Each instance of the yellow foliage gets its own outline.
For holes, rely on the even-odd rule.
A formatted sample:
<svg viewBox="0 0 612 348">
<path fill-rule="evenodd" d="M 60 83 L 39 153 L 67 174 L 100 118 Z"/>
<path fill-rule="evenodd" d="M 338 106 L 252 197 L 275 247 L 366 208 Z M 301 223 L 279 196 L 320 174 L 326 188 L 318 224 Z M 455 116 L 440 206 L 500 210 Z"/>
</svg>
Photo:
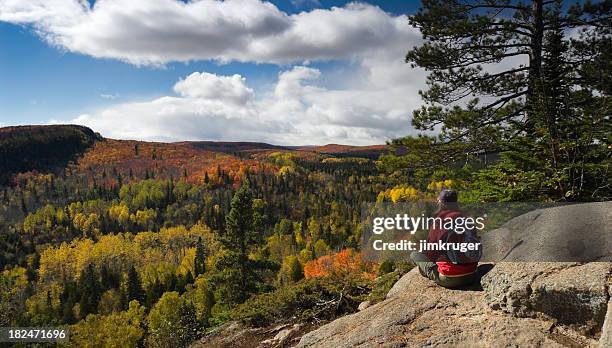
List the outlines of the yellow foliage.
<svg viewBox="0 0 612 348">
<path fill-rule="evenodd" d="M 422 195 L 417 189 L 411 186 L 399 186 L 389 190 L 388 195 L 391 201 L 395 203 L 403 201 L 408 201 L 420 199 Z"/>
<path fill-rule="evenodd" d="M 289 166 L 284 166 L 279 169 L 279 175 L 284 176 L 289 174 L 293 174 L 295 171 L 295 169 L 293 167 Z"/>
<path fill-rule="evenodd" d="M 429 191 L 439 192 L 440 191 L 444 189 L 448 189 L 455 188 L 456 184 L 456 182 L 450 179 L 446 179 L 448 180 L 433 181 L 428 184 L 427 189 Z"/>
<path fill-rule="evenodd" d="M 123 203 L 115 205 L 114 205 L 109 208 L 109 214 L 110 218 L 116 221 L 120 224 L 125 226 L 129 221 L 130 215 L 128 207 Z"/>
<path fill-rule="evenodd" d="M 189 270 L 193 271 L 193 259 L 196 241 L 200 238 L 211 253 L 215 253 L 219 248 L 214 240 L 212 233 L 206 226 L 197 225 L 189 229 L 179 227 L 163 229 L 158 233 L 144 232 L 133 235 L 129 233 L 101 236 L 97 243 L 87 238 L 74 240 L 69 243 L 63 243 L 56 247 L 49 247 L 41 253 L 39 273 L 41 285 L 62 281 L 63 276 L 72 279 L 78 276 L 87 265 L 91 264 L 98 266 L 103 264 L 118 273 L 124 273 L 132 266 L 143 270 L 144 277 L 143 281 L 153 280 L 157 277 L 167 276 L 169 272 L 174 272 L 179 268 L 181 272 L 185 273 Z"/>
</svg>

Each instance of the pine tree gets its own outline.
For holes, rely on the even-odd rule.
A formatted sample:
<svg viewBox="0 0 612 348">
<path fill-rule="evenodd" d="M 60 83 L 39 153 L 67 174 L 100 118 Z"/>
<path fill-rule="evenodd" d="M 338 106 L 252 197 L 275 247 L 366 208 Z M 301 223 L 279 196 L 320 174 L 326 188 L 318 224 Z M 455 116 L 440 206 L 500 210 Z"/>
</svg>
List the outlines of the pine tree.
<svg viewBox="0 0 612 348">
<path fill-rule="evenodd" d="M 417 129 L 425 131 L 440 129 L 439 137 L 426 135 L 396 139 L 391 144 L 396 148 L 408 148 L 406 156 L 384 156 L 380 163 L 380 168 L 388 171 L 425 169 L 430 170 L 458 163 L 488 151 L 503 152 L 505 164 L 499 171 L 509 176 L 538 168 L 524 178 L 537 177 L 535 186 L 523 191 L 542 191 L 551 198 L 570 197 L 577 199 L 593 194 L 593 190 L 612 192 L 608 181 L 599 179 L 606 170 L 595 164 L 604 160 L 608 169 L 611 157 L 601 154 L 609 143 L 609 136 L 600 130 L 611 129 L 604 116 L 610 112 L 610 25 L 612 7 L 609 2 L 581 3 L 568 7 L 557 1 L 534 0 L 530 3 L 502 0 L 460 1 L 424 0 L 420 9 L 410 19 L 411 24 L 421 30 L 425 43 L 409 51 L 405 59 L 414 67 L 424 68 L 429 74 L 427 80 L 428 90 L 420 93 L 426 105 L 414 112 L 413 124 Z M 571 30 L 584 33 L 569 38 L 566 33 Z M 598 61 L 599 67 L 593 70 L 592 61 Z M 553 185 L 547 186 L 546 178 L 552 178 Z M 541 154 L 540 158 L 533 158 L 531 154 Z"/>
<path fill-rule="evenodd" d="M 225 219 L 225 232 L 221 234 L 219 240 L 228 249 L 237 251 L 240 256 L 247 256 L 247 246 L 260 242 L 260 235 L 256 229 L 257 227 L 258 218 L 253 208 L 253 196 L 248 182 L 245 182 L 235 194 L 230 203 L 230 210 Z"/>
<path fill-rule="evenodd" d="M 141 281 L 139 276 L 134 266 L 131 266 L 127 273 L 126 296 L 126 304 L 133 300 L 136 300 L 142 303 L 143 299 L 143 291 Z"/>
<path fill-rule="evenodd" d="M 194 269 L 195 277 L 196 277 L 201 274 L 203 274 L 206 270 L 206 256 L 204 247 L 202 241 L 201 237 L 199 237 L 196 246 L 196 251 L 194 261 Z"/>
<path fill-rule="evenodd" d="M 226 250 L 224 254 L 216 260 L 215 268 L 217 273 L 211 278 L 216 285 L 220 300 L 230 305 L 241 303 L 252 294 L 256 292 L 261 280 L 256 272 L 262 268 L 268 266 L 250 259 L 248 253 L 250 247 L 255 247 L 261 243 L 261 236 L 259 232 L 261 217 L 253 208 L 253 198 L 249 183 L 244 182 L 231 201 L 230 210 L 225 219 L 225 231 L 219 235 L 219 240 Z"/>
<path fill-rule="evenodd" d="M 86 317 L 87 314 L 94 313 L 97 308 L 100 295 L 100 286 L 94 266 L 90 263 L 80 274 L 78 286 L 80 294 L 79 307 L 79 315 L 81 319 Z"/>
</svg>

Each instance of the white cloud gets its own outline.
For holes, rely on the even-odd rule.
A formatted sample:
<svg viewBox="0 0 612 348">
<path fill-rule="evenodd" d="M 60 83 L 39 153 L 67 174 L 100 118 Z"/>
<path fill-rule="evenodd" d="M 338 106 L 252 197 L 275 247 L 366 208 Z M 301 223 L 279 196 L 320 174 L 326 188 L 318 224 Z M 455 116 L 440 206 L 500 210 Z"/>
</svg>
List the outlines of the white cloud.
<svg viewBox="0 0 612 348">
<path fill-rule="evenodd" d="M 245 78 L 236 74 L 232 76 L 219 76 L 204 72 L 200 73 L 194 72 L 186 78 L 178 82 L 174 87 L 174 91 L 184 97 L 211 99 L 217 99 L 242 104 L 246 103 L 248 99 L 252 96 L 253 90 L 247 87 L 245 83 Z"/>
<path fill-rule="evenodd" d="M 413 42 L 418 35 L 409 26 L 405 16 L 391 16 L 375 6 L 353 3 L 341 8 L 317 9 L 292 15 L 282 12 L 271 3 L 258 0 L 196 0 L 185 3 L 177 0 L 98 0 L 92 8 L 85 0 L 0 0 L 0 21 L 33 25 L 38 34 L 50 43 L 63 49 L 96 57 L 118 59 L 139 65 L 160 65 L 174 61 L 208 60 L 279 63 L 283 64 L 313 60 L 342 59 L 359 57 L 400 43 Z"/>
<path fill-rule="evenodd" d="M 88 125 L 108 137 L 166 141 L 189 140 L 231 140 L 260 141 L 290 145 L 331 143 L 370 144 L 381 143 L 390 138 L 404 135 L 413 132 L 409 122 L 411 111 L 415 106 L 416 88 L 405 85 L 375 89 L 329 89 L 316 85 L 321 71 L 309 67 L 297 66 L 289 70 L 281 72 L 273 89 L 259 93 L 257 99 L 252 89 L 248 87 L 244 78 L 238 75 L 222 76 L 206 73 L 194 73 L 176 83 L 174 89 L 178 96 L 167 96 L 148 101 L 125 103 L 94 113 L 79 116 L 69 122 Z M 423 77 L 416 70 L 407 83 Z M 364 86 L 373 85 L 367 82 Z"/>
<path fill-rule="evenodd" d="M 251 140 L 290 145 L 331 143 L 372 144 L 415 132 L 410 123 L 411 114 L 421 103 L 417 92 L 424 87 L 425 73 L 410 68 L 403 62 L 405 52 L 421 40 L 419 31 L 410 27 L 406 16 L 393 16 L 375 6 L 357 3 L 329 9 L 316 9 L 288 15 L 269 2 L 257 0 L 196 0 L 185 2 L 174 0 L 97 0 L 92 8 L 86 0 L 0 0 L 0 21 L 32 26 L 43 39 L 61 49 L 100 58 L 116 59 L 137 65 L 163 65 L 170 62 L 200 60 L 233 61 L 287 65 L 272 88 L 254 91 L 242 75 L 221 76 L 205 72 L 196 72 L 176 82 L 173 95 L 146 101 L 119 103 L 112 107 L 77 117 L 73 122 L 88 125 L 108 137 L 154 140 Z M 322 72 L 306 64 L 329 60 L 350 62 L 333 71 Z"/>
</svg>

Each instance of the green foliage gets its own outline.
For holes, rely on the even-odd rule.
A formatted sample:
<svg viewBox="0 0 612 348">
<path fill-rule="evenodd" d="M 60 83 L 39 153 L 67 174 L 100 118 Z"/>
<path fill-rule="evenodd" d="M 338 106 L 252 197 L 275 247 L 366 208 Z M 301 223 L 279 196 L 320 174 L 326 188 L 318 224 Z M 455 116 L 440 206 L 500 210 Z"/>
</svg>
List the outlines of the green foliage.
<svg viewBox="0 0 612 348">
<path fill-rule="evenodd" d="M 400 272 L 392 271 L 393 272 L 386 273 L 380 276 L 373 281 L 371 285 L 371 292 L 368 294 L 367 299 L 372 304 L 380 302 L 384 300 L 386 296 L 389 291 L 393 286 L 401 277 Z"/>
<path fill-rule="evenodd" d="M 261 217 L 253 208 L 253 194 L 248 183 L 244 183 L 241 187 L 234 195 L 231 202 L 230 209 L 225 221 L 225 231 L 218 236 L 220 241 L 228 250 L 236 250 L 242 255 L 246 255 L 248 246 L 252 244 L 256 244 L 260 242 L 261 235 L 258 230 L 261 226 L 257 225 L 261 222 Z"/>
<path fill-rule="evenodd" d="M 160 207 L 172 199 L 172 189 L 171 182 L 166 180 L 159 181 L 150 179 L 148 180 L 144 180 L 137 183 L 123 186 L 122 187 L 119 193 L 119 197 L 130 209 L 137 210 L 143 210 Z"/>
<path fill-rule="evenodd" d="M 576 4 L 570 8 L 557 1 L 537 1 L 516 4 L 501 0 L 488 2 L 427 0 L 410 20 L 413 25 L 419 27 L 425 42 L 407 52 L 406 61 L 428 71 L 428 90 L 421 93 L 426 104 L 414 112 L 413 125 L 423 131 L 440 130 L 439 136 L 423 135 L 392 140 L 392 149 L 401 149 L 406 154 L 382 156 L 378 167 L 388 172 L 399 172 L 410 177 L 425 169 L 429 174 L 436 169 L 458 167 L 465 163 L 486 161 L 486 154 L 500 153 L 502 162 L 477 174 L 471 189 L 470 200 L 605 200 L 612 196 L 610 177 L 610 124 L 608 115 L 611 107 L 610 88 L 611 65 L 606 60 L 612 47 L 609 26 L 603 25 L 610 17 L 612 9 L 605 2 Z M 491 73 L 488 64 L 504 67 L 500 72 Z M 578 35 L 566 36 L 567 30 L 575 30 Z M 599 62 L 599 70 L 593 69 L 593 59 Z M 529 60 L 515 60 L 522 55 Z"/>
<path fill-rule="evenodd" d="M 283 285 L 287 285 L 296 282 L 300 280 L 304 277 L 303 266 L 300 262 L 297 256 L 290 255 L 285 258 L 283 262 L 279 272 L 277 276 L 279 284 Z"/>
<path fill-rule="evenodd" d="M 201 274 L 203 274 L 206 270 L 206 256 L 204 247 L 201 238 L 199 238 L 196 247 L 194 262 L 194 274 L 196 277 Z"/>
<path fill-rule="evenodd" d="M 197 319 L 201 323 L 203 327 L 209 326 L 212 315 L 212 310 L 215 303 L 214 294 L 209 284 L 203 276 L 199 276 L 192 285 L 188 285 L 184 297 L 194 305 Z"/>
<path fill-rule="evenodd" d="M 144 297 L 142 285 L 140 278 L 133 265 L 128 269 L 126 280 L 125 299 L 128 303 L 134 300 L 141 302 L 144 300 Z"/>
<path fill-rule="evenodd" d="M 260 288 L 262 281 L 259 271 L 269 268 L 267 262 L 251 259 L 248 251 L 261 243 L 261 233 L 257 230 L 260 228 L 261 216 L 253 209 L 253 197 L 249 184 L 245 182 L 235 194 L 231 202 L 231 208 L 226 218 L 226 227 L 224 232 L 219 235 L 219 240 L 226 250 L 216 259 L 215 268 L 215 273 L 212 278 L 220 301 L 230 306 L 244 302 L 250 295 L 257 292 Z"/>
<path fill-rule="evenodd" d="M 177 292 L 165 292 L 152 309 L 147 317 L 147 324 L 149 331 L 149 335 L 146 341 L 146 345 L 150 347 L 186 347 L 197 335 L 199 328 L 199 324 L 192 304 L 181 298 Z"/>
<path fill-rule="evenodd" d="M 88 314 L 96 312 L 100 295 L 99 291 L 101 287 L 98 281 L 97 275 L 93 265 L 90 264 L 84 268 L 79 277 L 79 281 L 78 286 L 81 290 L 81 295 L 79 301 L 79 318 L 85 318 Z"/>
<path fill-rule="evenodd" d="M 394 262 L 389 260 L 384 260 L 380 265 L 379 267 L 378 274 L 380 276 L 387 274 L 393 271 L 395 267 Z"/>
</svg>

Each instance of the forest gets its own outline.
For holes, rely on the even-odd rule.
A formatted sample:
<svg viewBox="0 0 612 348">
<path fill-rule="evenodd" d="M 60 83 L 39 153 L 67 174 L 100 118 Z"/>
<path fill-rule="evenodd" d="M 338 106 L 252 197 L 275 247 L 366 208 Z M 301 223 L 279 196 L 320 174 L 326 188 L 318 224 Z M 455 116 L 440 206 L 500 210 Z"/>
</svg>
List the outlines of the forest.
<svg viewBox="0 0 612 348">
<path fill-rule="evenodd" d="M 184 347 L 224 323 L 235 321 L 254 327 L 297 322 L 322 323 L 355 310 L 361 301 L 379 302 L 390 287 L 412 265 L 396 262 L 369 263 L 360 256 L 362 203 L 433 200 L 443 187 L 459 190 L 461 202 L 539 201 L 544 202 L 606 201 L 612 198 L 610 96 L 612 63 L 611 2 L 585 2 L 565 8 L 560 1 L 511 2 L 507 1 L 425 1 L 410 21 L 423 34 L 424 43 L 406 53 L 406 68 L 419 67 L 428 72 L 428 90 L 421 92 L 423 107 L 413 113 L 412 124 L 423 134 L 390 140 L 387 146 L 357 148 L 332 145 L 318 149 L 284 147 L 250 143 L 161 143 L 106 139 L 86 127 L 66 126 L 9 127 L 0 129 L 0 270 L 0 326 L 70 326 L 70 342 L 77 346 L 109 346 Z M 524 60 L 505 60 L 520 55 Z M 486 67 L 504 67 L 492 72 Z"/>
<path fill-rule="evenodd" d="M 300 314 L 303 320 L 325 320 L 355 309 L 359 299 L 367 297 L 379 270 L 379 266 L 361 261 L 358 251 L 360 240 L 360 202 L 374 201 L 379 193 L 393 186 L 391 180 L 381 176 L 372 160 L 352 157 L 342 158 L 294 150 L 261 150 L 230 154 L 199 149 L 198 145 L 153 143 L 99 139 L 75 161 L 55 171 L 44 172 L 33 170 L 13 176 L 11 184 L 2 187 L 2 237 L 2 325 L 72 325 L 71 340 L 85 346 L 93 334 L 102 342 L 123 341 L 154 346 L 186 345 L 217 324 L 236 319 L 254 325 L 264 325 Z M 348 283 L 351 294 L 341 306 L 320 306 L 324 299 L 334 301 Z M 37 129 L 49 139 L 62 136 L 55 125 Z M 274 302 L 270 296 L 285 298 L 284 307 Z M 117 324 L 125 336 L 116 336 Z"/>
</svg>

